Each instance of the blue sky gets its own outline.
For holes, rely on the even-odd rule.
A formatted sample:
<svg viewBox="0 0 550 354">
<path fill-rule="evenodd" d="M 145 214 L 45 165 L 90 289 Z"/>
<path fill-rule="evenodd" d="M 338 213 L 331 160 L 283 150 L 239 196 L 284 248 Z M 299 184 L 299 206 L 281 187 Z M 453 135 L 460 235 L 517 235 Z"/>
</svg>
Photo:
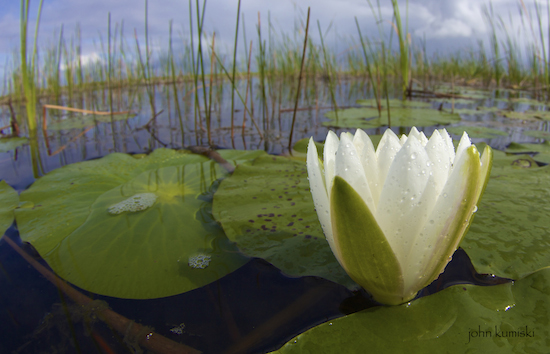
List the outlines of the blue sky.
<svg viewBox="0 0 550 354">
<path fill-rule="evenodd" d="M 358 18 L 364 35 L 374 38 L 379 38 L 373 15 L 367 0 L 242 0 L 241 13 L 245 16 L 248 40 L 256 40 L 256 27 L 260 11 L 263 30 L 266 34 L 268 13 L 277 32 L 293 34 L 296 20 L 305 19 L 307 8 L 311 7 L 311 32 L 314 39 L 318 38 L 317 19 L 324 31 L 332 23 L 331 29 L 326 39 L 327 45 L 336 46 L 338 51 L 346 50 L 345 37 L 357 37 L 354 17 Z M 108 13 L 110 13 L 112 24 L 124 22 L 125 36 L 132 44 L 134 28 L 141 37 L 144 32 L 144 0 L 45 0 L 40 26 L 39 45 L 44 48 L 55 42 L 54 32 L 64 25 L 64 36 L 67 41 L 75 34 L 76 24 L 81 25 L 83 54 L 89 56 L 100 52 L 99 41 L 100 35 L 106 39 Z M 408 5 L 408 17 L 409 31 L 415 44 L 425 37 L 428 52 L 446 53 L 469 49 L 477 49 L 477 40 L 482 39 L 488 48 L 489 43 L 487 35 L 489 28 L 482 14 L 482 7 L 490 4 L 487 0 L 409 0 Z M 164 46 L 168 40 L 168 22 L 173 19 L 175 42 L 181 42 L 181 38 L 189 36 L 188 1 L 180 0 L 149 0 L 149 32 L 153 45 Z M 223 48 L 232 48 L 237 7 L 237 0 L 207 0 L 205 30 L 209 34 L 216 30 L 216 41 Z M 7 58 L 11 58 L 11 53 L 19 47 L 19 0 L 0 0 L 0 66 L 2 72 Z M 492 0 L 492 6 L 512 33 L 517 35 L 520 46 L 533 36 L 526 16 L 523 27 L 519 10 L 522 6 L 522 0 Z M 390 30 L 392 14 L 391 0 L 379 0 L 386 36 Z M 524 0 L 523 6 L 531 12 L 534 20 L 534 33 L 539 34 L 532 0 Z M 399 1 L 402 19 L 406 18 L 406 1 Z M 540 1 L 543 8 L 543 25 L 547 24 L 546 1 Z M 31 18 L 35 14 L 39 1 L 31 0 Z M 374 7 L 378 12 L 376 0 L 372 0 Z M 242 46 L 242 31 L 239 40 Z"/>
</svg>

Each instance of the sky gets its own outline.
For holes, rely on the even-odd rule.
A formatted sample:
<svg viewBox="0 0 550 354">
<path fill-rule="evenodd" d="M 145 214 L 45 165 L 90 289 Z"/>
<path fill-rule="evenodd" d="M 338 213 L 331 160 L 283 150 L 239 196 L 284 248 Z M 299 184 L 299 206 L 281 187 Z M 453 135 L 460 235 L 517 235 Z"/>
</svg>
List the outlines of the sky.
<svg viewBox="0 0 550 354">
<path fill-rule="evenodd" d="M 404 22 L 408 18 L 408 27 L 414 45 L 418 45 L 425 38 L 427 52 L 444 54 L 477 49 L 479 39 L 483 40 L 487 49 L 489 45 L 488 34 L 491 29 L 483 15 L 483 8 L 491 4 L 496 15 L 501 17 L 509 32 L 517 36 L 520 45 L 538 35 L 538 24 L 533 1 L 539 1 L 543 9 L 541 13 L 543 26 L 547 26 L 547 2 L 542 0 L 435 0 L 411 0 L 407 2 L 399 0 L 401 16 Z M 295 30 L 297 24 L 305 21 L 307 9 L 311 7 L 310 33 L 314 40 L 319 38 L 317 20 L 324 32 L 330 28 L 326 35 L 326 45 L 336 47 L 337 52 L 346 50 L 350 43 L 346 38 L 358 38 L 354 17 L 358 19 L 363 35 L 373 38 L 380 38 L 375 18 L 367 0 L 241 0 L 241 12 L 245 20 L 248 41 L 257 39 L 256 29 L 259 12 L 263 34 L 267 33 L 268 13 L 276 32 L 291 35 L 303 33 Z M 124 22 L 125 37 L 132 43 L 135 28 L 142 44 L 145 25 L 145 0 L 44 0 L 39 33 L 39 47 L 50 47 L 56 40 L 55 34 L 63 27 L 65 41 L 75 36 L 77 23 L 81 30 L 83 55 L 89 58 L 101 53 L 100 38 L 106 39 L 108 17 L 110 12 L 112 28 Z M 182 43 L 181 38 L 189 39 L 189 2 L 182 0 L 149 0 L 148 5 L 148 21 L 149 35 L 153 46 L 167 46 L 169 22 L 173 20 L 174 42 Z M 215 30 L 217 45 L 232 51 L 238 0 L 207 0 L 204 30 L 210 36 Z M 0 76 L 19 45 L 19 22 L 20 6 L 17 0 L 0 0 Z M 390 0 L 376 0 L 372 0 L 376 14 L 379 10 L 383 19 L 384 35 L 389 36 L 393 11 Z M 31 0 L 31 23 L 29 32 L 33 34 L 39 0 Z M 533 29 L 529 28 L 528 15 L 521 14 L 521 9 L 528 9 L 533 19 Z M 239 41 L 241 47 L 243 43 L 241 26 Z"/>
</svg>

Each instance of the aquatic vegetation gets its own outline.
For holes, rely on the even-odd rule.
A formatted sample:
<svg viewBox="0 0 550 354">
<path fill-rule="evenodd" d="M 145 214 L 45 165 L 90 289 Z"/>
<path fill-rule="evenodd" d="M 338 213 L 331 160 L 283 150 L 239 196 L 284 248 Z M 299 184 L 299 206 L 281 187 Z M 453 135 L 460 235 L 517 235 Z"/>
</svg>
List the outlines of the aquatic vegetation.
<svg viewBox="0 0 550 354">
<path fill-rule="evenodd" d="M 456 126 L 446 128 L 448 133 L 460 136 L 465 132 L 467 133 L 469 137 L 474 138 L 482 138 L 489 139 L 494 138 L 500 136 L 508 136 L 507 132 L 501 130 L 483 126 L 471 126 L 462 125 Z"/>
<path fill-rule="evenodd" d="M 88 111 L 132 111 L 136 114 L 83 115 L 48 113 L 47 127 L 37 139 L 18 138 L 0 139 L 0 175 L 20 191 L 32 182 L 27 170 L 30 158 L 36 182 L 19 196 L 5 181 L 0 181 L 0 231 L 8 229 L 9 240 L 29 242 L 54 271 L 73 285 L 98 294 L 131 299 L 150 299 L 151 311 L 140 307 L 138 318 L 146 323 L 148 314 L 154 313 L 155 327 L 180 341 L 212 342 L 211 334 L 222 344 L 216 350 L 198 345 L 204 352 L 227 352 L 232 340 L 251 346 L 238 352 L 262 352 L 274 349 L 292 336 L 298 335 L 276 352 L 361 352 L 368 347 L 375 351 L 465 351 L 472 349 L 543 352 L 549 334 L 547 326 L 550 249 L 548 208 L 550 176 L 550 150 L 548 142 L 533 144 L 534 138 L 548 140 L 546 100 L 550 92 L 547 59 L 539 6 L 535 4 L 541 33 L 526 51 L 530 61 L 518 60 L 521 48 L 509 37 L 504 21 L 489 23 L 493 31 L 506 30 L 507 40 L 442 56 L 427 56 L 425 40 L 420 49 L 413 46 L 395 5 L 392 23 L 375 14 L 380 31 L 378 37 L 361 31 L 361 19 L 356 20 L 361 45 L 352 37 L 338 40 L 348 49 L 338 54 L 329 43 L 330 31 L 321 33 L 321 41 L 309 37 L 304 15 L 297 19 L 294 34 L 276 30 L 270 19 L 257 25 L 257 37 L 247 40 L 238 4 L 233 51 L 224 50 L 204 23 L 205 3 L 190 2 L 188 35 L 182 33 L 183 48 L 172 46 L 172 21 L 167 54 L 148 33 L 147 1 L 145 5 L 145 40 L 125 37 L 122 24 L 109 24 L 97 61 L 83 63 L 79 27 L 69 43 L 65 30 L 55 34 L 52 47 L 40 46 L 42 61 L 8 61 L 0 126 L 7 133 L 10 121 L 30 116 L 32 96 L 25 98 L 25 82 L 35 81 L 34 92 L 44 101 Z M 396 132 L 423 139 L 408 127 L 419 126 L 438 132 L 442 125 L 455 137 L 466 133 L 495 147 L 492 174 L 475 218 L 461 244 L 445 272 L 409 302 L 395 306 L 376 306 L 343 269 L 325 238 L 312 197 L 305 164 L 308 139 L 301 139 L 293 147 L 289 135 L 324 137 L 328 127 L 344 130 L 367 128 L 374 150 L 386 125 Z M 159 147 L 182 148 L 191 144 L 251 149 L 247 151 L 217 150 L 223 161 L 216 163 L 203 156 Z M 265 315 L 249 329 L 252 302 L 271 301 L 274 316 Z M 11 263 L 0 259 L 7 291 L 17 297 L 15 282 L 25 277 L 11 277 Z M 496 337 L 494 332 L 519 333 L 524 327 L 526 336 L 505 339 Z M 326 288 L 343 294 L 336 304 L 324 297 Z M 335 309 L 325 316 L 313 310 L 315 302 Z M 443 257 L 435 272 L 417 287 L 427 285 L 450 258 Z M 309 149 L 322 156 L 325 145 L 316 141 Z M 279 278 L 267 278 L 263 268 L 247 268 L 254 263 L 268 269 Z M 289 305 L 275 306 L 283 293 L 292 299 Z M 253 342 L 259 338 L 269 346 L 256 351 Z M 491 340 L 480 338 L 480 330 L 493 332 Z M 300 290 L 289 291 L 289 282 L 302 283 Z M 158 317 L 158 306 L 174 311 Z M 453 273 L 458 269 L 475 278 L 464 278 Z M 244 41 L 236 43 L 241 24 Z M 461 264 L 461 255 L 468 255 L 468 264 Z M 281 318 L 298 327 L 281 325 Z M 422 255 L 408 260 L 422 263 Z M 387 42 L 386 30 L 395 31 Z M 178 312 L 203 320 L 174 315 Z M 399 47 L 391 45 L 396 33 Z M 244 56 L 235 55 L 244 46 Z"/>
<path fill-rule="evenodd" d="M 30 242 L 60 277 L 84 289 L 108 296 L 139 299 L 161 297 L 177 294 L 203 286 L 237 269 L 246 262 L 246 258 L 232 251 L 233 246 L 225 240 L 222 229 L 209 217 L 210 204 L 206 198 L 214 182 L 228 173 L 220 165 L 201 155 L 165 149 L 158 149 L 148 156 L 133 156 L 117 153 L 109 155 L 101 159 L 72 164 L 53 171 L 39 179 L 21 195 L 22 206 L 15 213 L 22 240 Z M 208 272 L 197 274 L 186 264 L 177 263 L 182 256 L 186 259 L 204 251 L 216 257 L 216 262 L 210 263 Z M 226 150 L 218 153 L 235 165 L 264 153 Z M 208 266 L 208 259 L 204 258 L 194 264 Z"/>
<path fill-rule="evenodd" d="M 390 109 L 392 126 L 409 127 L 417 126 L 424 127 L 441 124 L 448 124 L 460 122 L 461 118 L 458 114 L 427 108 L 410 108 L 406 107 L 396 107 Z M 338 111 L 337 116 L 335 111 L 328 112 L 324 115 L 331 120 L 321 123 L 325 126 L 343 128 L 352 128 L 367 129 L 388 126 L 388 120 L 383 109 L 381 118 L 377 108 L 362 107 L 360 108 L 350 108 Z"/>
<path fill-rule="evenodd" d="M 339 265 L 326 244 L 313 205 L 307 179 L 307 171 L 303 160 L 292 160 L 284 157 L 264 156 L 238 166 L 231 176 L 223 180 L 214 196 L 213 205 L 213 215 L 221 224 L 228 238 L 236 243 L 240 251 L 249 256 L 264 258 L 287 274 L 293 276 L 305 276 L 309 275 L 320 276 L 351 288 L 357 287 Z"/>
<path fill-rule="evenodd" d="M 547 347 L 545 339 L 550 334 L 547 328 L 548 297 L 550 296 L 550 269 L 542 269 L 516 282 L 496 286 L 486 287 L 467 285 L 452 286 L 438 293 L 400 306 L 382 307 L 364 310 L 341 318 L 330 320 L 293 338 L 281 348 L 273 352 L 279 354 L 313 352 L 321 350 L 325 353 L 362 352 L 366 348 L 375 352 L 439 352 L 460 353 L 471 348 L 492 352 L 545 352 Z"/>
<path fill-rule="evenodd" d="M 14 210 L 17 206 L 19 202 L 19 197 L 17 192 L 10 186 L 6 182 L 2 180 L 0 183 L 0 233 L 3 234 L 12 224 L 14 220 Z"/>
</svg>

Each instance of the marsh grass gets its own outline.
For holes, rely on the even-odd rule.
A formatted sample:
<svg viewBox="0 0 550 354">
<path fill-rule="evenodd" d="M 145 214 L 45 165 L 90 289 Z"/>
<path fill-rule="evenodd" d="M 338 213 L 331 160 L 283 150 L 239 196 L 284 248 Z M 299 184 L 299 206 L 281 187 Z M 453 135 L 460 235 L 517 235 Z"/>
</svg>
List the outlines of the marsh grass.
<svg viewBox="0 0 550 354">
<path fill-rule="evenodd" d="M 521 25 L 496 15 L 491 5 L 484 7 L 485 19 L 491 31 L 489 45 L 480 41 L 476 47 L 448 54 L 428 56 L 426 39 L 413 42 L 408 32 L 407 15 L 402 19 L 396 0 L 392 0 L 393 16 L 390 22 L 383 18 L 379 1 L 369 5 L 378 27 L 378 35 L 362 31 L 360 19 L 355 19 L 358 34 L 347 39 L 346 50 L 340 52 L 333 46 L 326 45 L 326 38 L 333 30 L 330 24 L 324 32 L 318 22 L 319 39 L 315 40 L 306 32 L 307 22 L 302 13 L 296 18 L 294 30 L 289 33 L 274 28 L 269 12 L 265 22 L 258 13 L 255 38 L 247 40 L 244 16 L 238 2 L 232 51 L 217 47 L 216 36 L 203 28 L 207 1 L 189 0 L 189 36 L 181 35 L 182 49 L 176 51 L 173 46 L 176 39 L 170 22 L 168 28 L 168 44 L 166 52 L 152 45 L 149 37 L 147 1 L 145 1 L 145 21 L 144 43 L 140 43 L 136 29 L 132 41 L 124 37 L 124 23 L 111 24 L 109 15 L 105 41 L 99 36 L 100 55 L 96 61 L 83 62 L 80 28 L 76 28 L 69 40 L 63 26 L 45 51 L 42 60 L 38 62 L 38 18 L 32 55 L 27 52 L 28 0 L 21 0 L 21 48 L 11 61 L 3 85 L 3 102 L 25 102 L 30 131 L 35 128 L 36 107 L 40 96 L 47 103 L 73 102 L 73 96 L 85 97 L 90 92 L 99 92 L 107 98 L 105 104 L 114 112 L 115 95 L 122 98 L 123 90 L 133 91 L 131 96 L 141 100 L 139 88 L 144 87 L 153 118 L 157 113 L 157 88 L 164 84 L 163 93 L 174 97 L 176 114 L 181 130 L 186 126 L 184 119 L 189 110 L 193 118 L 193 129 L 197 134 L 197 145 L 202 142 L 201 134 L 205 132 L 208 144 L 212 145 L 211 135 L 216 106 L 220 110 L 224 82 L 231 85 L 231 116 L 230 123 L 232 146 L 235 135 L 235 128 L 239 123 L 235 114 L 236 102 L 243 104 L 242 133 L 248 120 L 262 137 L 275 127 L 292 126 L 281 112 L 287 110 L 285 103 L 292 102 L 317 107 L 326 94 L 335 110 L 342 81 L 348 78 L 360 79 L 376 100 L 380 116 L 384 113 L 382 101 L 389 100 L 392 82 L 401 81 L 401 97 L 405 98 L 420 85 L 423 90 L 434 90 L 441 81 L 487 87 L 503 87 L 532 90 L 541 97 L 550 98 L 550 78 L 548 58 L 550 31 L 543 23 L 543 11 L 550 12 L 549 0 L 545 10 L 541 4 L 535 2 L 534 13 L 528 12 L 523 1 L 519 0 L 522 21 Z M 81 108 L 106 109 L 96 100 L 80 104 Z M 517 39 L 517 33 L 525 37 L 531 32 L 531 40 L 524 49 Z M 327 83 L 328 91 L 319 90 L 319 82 Z M 183 109 L 180 103 L 182 99 L 192 102 Z M 391 125 L 391 113 L 387 109 L 388 125 Z M 242 29 L 242 44 L 237 40 Z M 242 55 L 238 56 L 239 46 L 243 48 Z M 391 46 L 394 35 L 397 43 Z M 526 61 L 521 52 L 527 53 Z"/>
<path fill-rule="evenodd" d="M 36 109 L 38 101 L 37 92 L 37 42 L 40 18 L 42 8 L 43 0 L 40 0 L 35 28 L 34 43 L 30 62 L 28 62 L 27 47 L 27 37 L 29 21 L 29 10 L 30 0 L 21 0 L 20 26 L 20 37 L 21 41 L 20 46 L 20 60 L 21 82 L 18 86 L 23 87 L 26 105 L 28 128 L 32 135 L 36 128 Z"/>
</svg>

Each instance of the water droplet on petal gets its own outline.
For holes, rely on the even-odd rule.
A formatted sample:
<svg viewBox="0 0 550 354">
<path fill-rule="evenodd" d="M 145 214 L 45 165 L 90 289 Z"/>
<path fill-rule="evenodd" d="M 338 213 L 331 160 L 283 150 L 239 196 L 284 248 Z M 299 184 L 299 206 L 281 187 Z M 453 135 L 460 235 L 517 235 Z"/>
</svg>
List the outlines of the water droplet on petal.
<svg viewBox="0 0 550 354">
<path fill-rule="evenodd" d="M 447 198 L 448 194 L 447 193 L 443 193 L 443 197 L 446 198 Z"/>
<path fill-rule="evenodd" d="M 416 159 L 417 155 L 414 151 L 411 155 L 411 159 Z"/>
</svg>

